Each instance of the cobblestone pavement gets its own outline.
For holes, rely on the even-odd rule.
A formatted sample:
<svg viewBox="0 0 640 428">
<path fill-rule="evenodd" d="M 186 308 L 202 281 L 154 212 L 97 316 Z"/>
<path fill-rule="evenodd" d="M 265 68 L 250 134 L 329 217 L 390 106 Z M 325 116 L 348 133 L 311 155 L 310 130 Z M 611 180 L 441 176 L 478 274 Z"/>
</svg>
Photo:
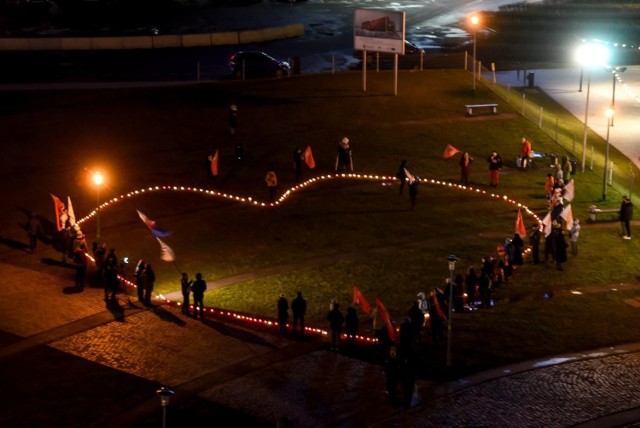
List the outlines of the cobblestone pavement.
<svg viewBox="0 0 640 428">
<path fill-rule="evenodd" d="M 153 310 L 145 310 L 132 298 L 121 294 L 116 305 L 105 306 L 102 290 L 90 288 L 75 294 L 64 293 L 73 277 L 73 270 L 52 273 L 31 268 L 26 261 L 24 267 L 1 263 L 2 276 L 13 278 L 11 287 L 0 287 L 0 330 L 4 331 L 0 355 L 2 379 L 12 386 L 0 394 L 2 401 L 25 411 L 20 417 L 0 416 L 2 426 L 155 426 L 159 405 L 154 389 L 164 384 L 177 392 L 169 410 L 183 408 L 183 415 L 213 405 L 239 411 L 233 419 L 252 418 L 253 426 L 272 426 L 284 416 L 300 427 L 359 426 L 392 427 L 460 426 L 507 427 L 620 426 L 640 418 L 640 343 L 504 367 L 446 384 L 419 381 L 409 410 L 389 403 L 384 393 L 384 374 L 380 366 L 344 353 L 328 352 L 323 336 L 300 341 L 276 334 L 273 327 L 253 326 L 210 318 L 200 321 L 182 315 L 176 306 L 158 306 Z M 38 404 L 53 384 L 67 392 L 47 397 L 47 405 Z M 37 361 L 44 367 L 15 373 L 17 367 Z M 63 412 L 77 414 L 79 419 L 68 421 Z M 26 403 L 41 410 L 29 416 Z M 24 305 L 24 295 L 37 296 Z M 77 379 L 65 381 L 66 370 Z M 58 370 L 43 370 L 50 363 Z"/>
</svg>

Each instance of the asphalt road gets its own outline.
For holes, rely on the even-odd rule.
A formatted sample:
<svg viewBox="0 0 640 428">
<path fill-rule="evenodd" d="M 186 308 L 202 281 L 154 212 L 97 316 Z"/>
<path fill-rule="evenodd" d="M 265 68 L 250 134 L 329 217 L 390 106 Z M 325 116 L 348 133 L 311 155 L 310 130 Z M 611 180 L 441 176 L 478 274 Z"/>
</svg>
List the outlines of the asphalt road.
<svg viewBox="0 0 640 428">
<path fill-rule="evenodd" d="M 458 0 L 423 2 L 412 0 L 376 0 L 361 4 L 345 0 L 309 0 L 301 3 L 286 3 L 274 1 L 264 1 L 255 5 L 239 7 L 210 7 L 176 16 L 173 28 L 162 28 L 163 33 L 190 33 L 239 30 L 287 25 L 295 23 L 304 23 L 305 36 L 297 38 L 250 45 L 184 49 L 82 52 L 1 52 L 0 56 L 3 66 L 0 70 L 0 82 L 7 83 L 112 81 L 183 81 L 224 79 L 229 76 L 227 61 L 230 55 L 237 50 L 262 50 L 280 59 L 299 58 L 301 73 L 312 73 L 348 70 L 359 61 L 353 57 L 353 7 L 380 8 L 406 11 L 407 38 L 430 52 L 438 51 L 442 46 L 456 46 L 468 39 L 468 35 L 461 27 L 466 16 L 478 10 L 494 10 L 513 1 L 497 0 L 477 2 Z M 50 36 L 72 35 L 73 29 L 57 29 L 46 26 L 43 30 Z M 109 29 L 102 28 L 100 33 L 103 37 Z"/>
</svg>

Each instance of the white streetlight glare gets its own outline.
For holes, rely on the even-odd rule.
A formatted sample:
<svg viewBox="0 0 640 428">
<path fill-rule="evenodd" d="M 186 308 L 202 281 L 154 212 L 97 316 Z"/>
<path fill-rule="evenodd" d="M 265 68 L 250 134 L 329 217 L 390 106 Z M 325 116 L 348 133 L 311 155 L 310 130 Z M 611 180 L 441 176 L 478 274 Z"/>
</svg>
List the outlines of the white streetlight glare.
<svg viewBox="0 0 640 428">
<path fill-rule="evenodd" d="M 607 63 L 609 52 L 605 45 L 594 43 L 585 43 L 578 47 L 575 58 L 583 67 L 587 69 L 587 90 L 585 106 L 585 114 L 583 134 L 583 144 L 581 170 L 583 173 L 585 169 L 588 123 L 589 99 L 590 94 L 591 68 L 595 66 L 601 66 Z"/>
<path fill-rule="evenodd" d="M 93 181 L 96 186 L 96 198 L 97 202 L 96 221 L 96 239 L 99 244 L 100 240 L 100 186 L 104 183 L 104 179 L 103 175 L 99 172 L 95 172 L 93 176 Z"/>
<path fill-rule="evenodd" d="M 473 29 L 473 90 L 475 93 L 476 87 L 476 61 L 477 63 L 476 56 L 476 30 L 479 23 L 479 18 L 477 15 L 473 15 L 470 19 Z"/>
</svg>

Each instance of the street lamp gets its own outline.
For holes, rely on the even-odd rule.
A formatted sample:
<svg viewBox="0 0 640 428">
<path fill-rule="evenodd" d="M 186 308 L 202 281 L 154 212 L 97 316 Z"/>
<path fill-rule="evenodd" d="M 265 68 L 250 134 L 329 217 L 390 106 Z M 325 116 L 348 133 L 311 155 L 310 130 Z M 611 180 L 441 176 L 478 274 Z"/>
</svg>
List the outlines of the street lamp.
<svg viewBox="0 0 640 428">
<path fill-rule="evenodd" d="M 161 404 L 163 412 L 162 421 L 162 428 L 166 428 L 166 407 L 169 405 L 170 397 L 174 395 L 174 391 L 166 387 L 160 387 L 155 393 L 161 398 Z"/>
<path fill-rule="evenodd" d="M 450 275 L 449 292 L 448 322 L 447 350 L 446 363 L 447 367 L 451 367 L 451 355 L 452 333 L 452 321 L 453 303 L 453 299 L 454 277 L 455 265 L 458 260 L 458 258 L 453 254 L 447 257 Z"/>
<path fill-rule="evenodd" d="M 103 183 L 104 179 L 100 172 L 95 172 L 93 176 L 93 181 L 96 186 L 97 209 L 96 216 L 96 238 L 99 244 L 100 238 L 100 187 Z"/>
<path fill-rule="evenodd" d="M 604 175 L 603 178 L 603 189 L 602 200 L 605 201 L 607 192 L 607 178 L 609 158 L 609 131 L 613 121 L 614 111 L 613 107 L 608 107 L 605 111 L 607 118 L 606 148 L 605 153 Z"/>
<path fill-rule="evenodd" d="M 615 67 L 611 69 L 613 78 L 612 92 L 612 96 L 611 109 L 615 109 L 615 100 L 616 82 L 619 78 L 619 74 L 625 72 L 627 68 L 628 67 Z M 610 126 L 614 127 L 614 116 L 611 116 L 611 122 Z"/>
<path fill-rule="evenodd" d="M 604 45 L 592 43 L 588 43 L 580 46 L 576 52 L 576 59 L 583 67 L 587 69 L 587 90 L 585 106 L 585 114 L 583 136 L 583 145 L 581 171 L 584 173 L 586 161 L 586 151 L 587 139 L 588 121 L 589 101 L 591 77 L 591 67 L 597 65 L 601 65 L 606 63 L 608 56 L 608 50 Z"/>
<path fill-rule="evenodd" d="M 473 90 L 475 93 L 476 87 L 476 33 L 476 29 L 479 22 L 479 18 L 477 15 L 473 15 L 470 20 L 473 30 Z"/>
</svg>

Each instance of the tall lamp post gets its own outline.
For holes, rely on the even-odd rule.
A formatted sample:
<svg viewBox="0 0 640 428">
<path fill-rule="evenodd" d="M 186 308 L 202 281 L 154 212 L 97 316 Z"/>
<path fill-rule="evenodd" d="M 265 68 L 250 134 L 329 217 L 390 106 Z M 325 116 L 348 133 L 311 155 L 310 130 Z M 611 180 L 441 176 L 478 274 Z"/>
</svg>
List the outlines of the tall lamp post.
<svg viewBox="0 0 640 428">
<path fill-rule="evenodd" d="M 591 68 L 596 65 L 601 65 L 606 63 L 608 56 L 608 51 L 606 47 L 600 44 L 588 43 L 580 46 L 576 52 L 577 61 L 587 70 L 587 89 L 585 107 L 585 114 L 583 136 L 583 144 L 581 170 L 583 173 L 585 169 L 588 123 L 589 101 L 590 94 L 591 72 Z"/>
<path fill-rule="evenodd" d="M 100 238 L 100 188 L 103 183 L 104 179 L 100 172 L 95 172 L 93 176 L 93 181 L 96 186 L 97 211 L 96 214 L 96 238 L 99 244 Z"/>
<path fill-rule="evenodd" d="M 473 30 L 473 90 L 475 93 L 476 87 L 476 33 L 476 29 L 479 22 L 479 18 L 477 15 L 473 15 L 470 20 Z"/>
<path fill-rule="evenodd" d="M 619 74 L 625 72 L 627 68 L 628 67 L 614 67 L 612 70 L 613 81 L 612 88 L 612 94 L 611 109 L 615 109 L 615 100 L 616 82 L 619 78 Z M 614 116 L 611 116 L 611 121 L 610 126 L 614 127 Z"/>
<path fill-rule="evenodd" d="M 450 275 L 449 292 L 448 322 L 447 349 L 446 363 L 447 367 L 451 367 L 451 356 L 452 334 L 452 323 L 453 303 L 453 299 L 454 277 L 455 265 L 458 260 L 458 258 L 453 254 L 447 257 Z"/>
<path fill-rule="evenodd" d="M 603 189 L 602 200 L 605 201 L 607 193 L 607 180 L 609 157 L 609 132 L 612 125 L 614 114 L 614 110 L 612 107 L 608 107 L 605 111 L 607 118 L 606 148 L 605 153 L 604 173 L 603 178 Z"/>
<path fill-rule="evenodd" d="M 174 391 L 166 387 L 160 387 L 156 392 L 158 396 L 159 396 L 161 400 L 161 404 L 163 412 L 162 421 L 162 428 L 166 428 L 166 409 L 170 401 L 170 397 L 174 395 Z"/>
</svg>

